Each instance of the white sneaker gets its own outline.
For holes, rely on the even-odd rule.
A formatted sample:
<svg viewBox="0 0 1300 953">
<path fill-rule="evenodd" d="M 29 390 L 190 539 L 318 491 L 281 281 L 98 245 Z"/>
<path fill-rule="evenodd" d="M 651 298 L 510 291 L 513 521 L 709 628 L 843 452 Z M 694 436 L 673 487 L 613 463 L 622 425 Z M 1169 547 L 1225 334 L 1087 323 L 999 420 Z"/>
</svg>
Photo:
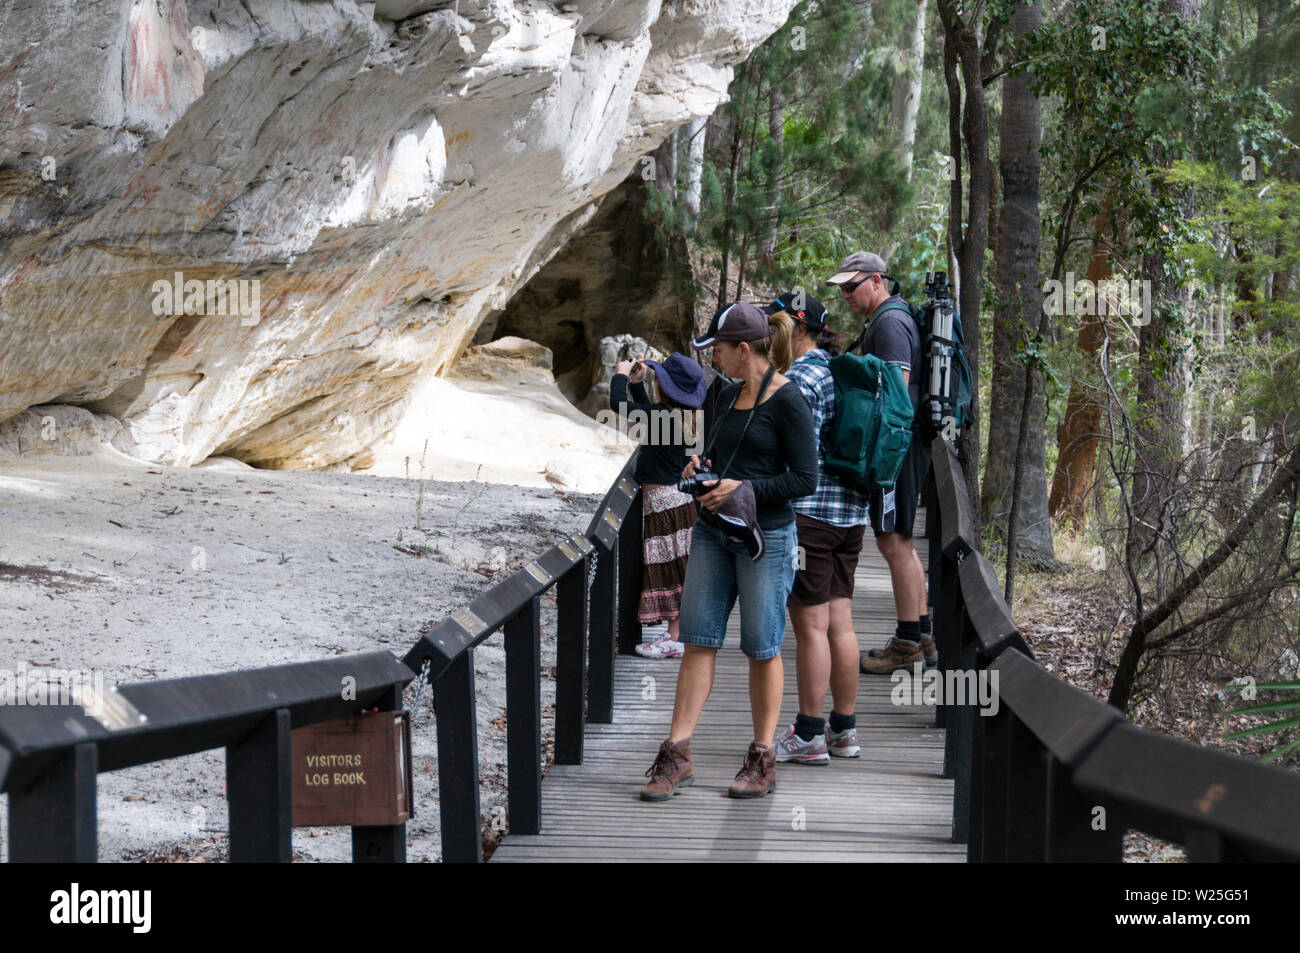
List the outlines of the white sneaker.
<svg viewBox="0 0 1300 953">
<path fill-rule="evenodd" d="M 838 733 L 827 725 L 827 745 L 830 755 L 845 758 L 856 758 L 860 756 L 860 744 L 855 727 Z"/>
<path fill-rule="evenodd" d="M 654 659 L 669 658 L 681 658 L 685 652 L 683 643 L 669 639 L 663 639 L 655 642 L 643 642 L 635 647 L 635 653 L 642 657 Z"/>
<path fill-rule="evenodd" d="M 795 733 L 794 726 L 790 725 L 775 740 L 775 759 L 777 763 L 794 763 L 818 765 L 826 765 L 830 761 L 825 734 L 820 734 L 805 742 Z"/>
</svg>

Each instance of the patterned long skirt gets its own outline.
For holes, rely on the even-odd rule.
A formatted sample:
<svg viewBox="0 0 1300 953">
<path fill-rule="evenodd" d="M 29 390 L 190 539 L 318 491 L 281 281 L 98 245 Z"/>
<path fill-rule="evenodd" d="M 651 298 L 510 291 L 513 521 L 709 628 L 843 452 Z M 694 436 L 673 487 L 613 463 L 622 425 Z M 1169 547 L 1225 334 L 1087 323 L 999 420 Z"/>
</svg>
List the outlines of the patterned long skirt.
<svg viewBox="0 0 1300 953">
<path fill-rule="evenodd" d="M 643 484 L 643 535 L 644 539 L 643 580 L 638 612 L 639 622 L 646 624 L 677 619 L 679 614 L 692 528 L 696 519 L 697 513 L 693 497 L 679 492 L 675 486 Z"/>
</svg>

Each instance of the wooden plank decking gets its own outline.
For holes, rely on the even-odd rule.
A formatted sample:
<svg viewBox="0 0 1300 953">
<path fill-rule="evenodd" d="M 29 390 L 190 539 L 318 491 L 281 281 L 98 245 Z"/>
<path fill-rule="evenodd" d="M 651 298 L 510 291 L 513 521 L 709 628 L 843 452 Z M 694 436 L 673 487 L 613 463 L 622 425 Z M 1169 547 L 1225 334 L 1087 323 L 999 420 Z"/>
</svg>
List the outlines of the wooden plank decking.
<svg viewBox="0 0 1300 953">
<path fill-rule="evenodd" d="M 587 726 L 583 765 L 551 767 L 542 784 L 543 832 L 539 835 L 507 835 L 491 860 L 498 862 L 614 861 L 866 861 L 963 862 L 966 848 L 950 842 L 953 782 L 941 778 L 944 732 L 933 727 L 934 709 L 897 707 L 890 703 L 890 679 L 862 675 L 857 710 L 862 756 L 856 760 L 835 759 L 826 767 L 779 765 L 776 789 L 763 799 L 740 801 L 725 796 L 752 737 L 745 659 L 739 649 L 738 608 L 719 656 L 715 686 L 692 741 L 696 783 L 665 803 L 640 802 L 637 792 L 669 725 L 678 663 L 619 656 L 617 661 L 614 724 Z M 854 609 L 855 626 L 863 649 L 883 644 L 893 631 L 895 614 L 887 569 L 868 534 L 857 575 Z M 794 634 L 789 630 L 782 650 L 786 686 L 780 725 L 792 723 L 796 707 Z"/>
</svg>

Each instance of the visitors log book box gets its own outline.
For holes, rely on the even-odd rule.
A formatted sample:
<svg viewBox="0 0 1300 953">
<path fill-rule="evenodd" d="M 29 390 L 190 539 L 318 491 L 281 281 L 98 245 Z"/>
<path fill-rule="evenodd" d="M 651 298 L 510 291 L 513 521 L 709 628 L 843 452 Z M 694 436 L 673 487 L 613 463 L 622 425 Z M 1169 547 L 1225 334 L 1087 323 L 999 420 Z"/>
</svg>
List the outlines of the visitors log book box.
<svg viewBox="0 0 1300 953">
<path fill-rule="evenodd" d="M 409 715 L 404 711 L 385 711 L 346 717 L 292 731 L 292 814 L 294 826 L 391 826 L 405 823 L 412 816 L 411 759 Z"/>
</svg>

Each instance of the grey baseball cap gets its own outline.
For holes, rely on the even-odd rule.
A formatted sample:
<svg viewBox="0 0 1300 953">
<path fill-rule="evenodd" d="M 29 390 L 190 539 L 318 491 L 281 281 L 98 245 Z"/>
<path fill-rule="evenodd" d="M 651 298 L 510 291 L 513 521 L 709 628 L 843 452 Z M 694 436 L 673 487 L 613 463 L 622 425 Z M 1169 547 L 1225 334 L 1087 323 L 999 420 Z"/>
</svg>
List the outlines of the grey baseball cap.
<svg viewBox="0 0 1300 953">
<path fill-rule="evenodd" d="M 864 272 L 870 274 L 878 273 L 883 275 L 887 275 L 887 267 L 883 258 L 871 252 L 859 251 L 851 254 L 843 260 L 836 274 L 827 279 L 827 284 L 840 285 L 850 281 L 856 274 Z"/>
</svg>

